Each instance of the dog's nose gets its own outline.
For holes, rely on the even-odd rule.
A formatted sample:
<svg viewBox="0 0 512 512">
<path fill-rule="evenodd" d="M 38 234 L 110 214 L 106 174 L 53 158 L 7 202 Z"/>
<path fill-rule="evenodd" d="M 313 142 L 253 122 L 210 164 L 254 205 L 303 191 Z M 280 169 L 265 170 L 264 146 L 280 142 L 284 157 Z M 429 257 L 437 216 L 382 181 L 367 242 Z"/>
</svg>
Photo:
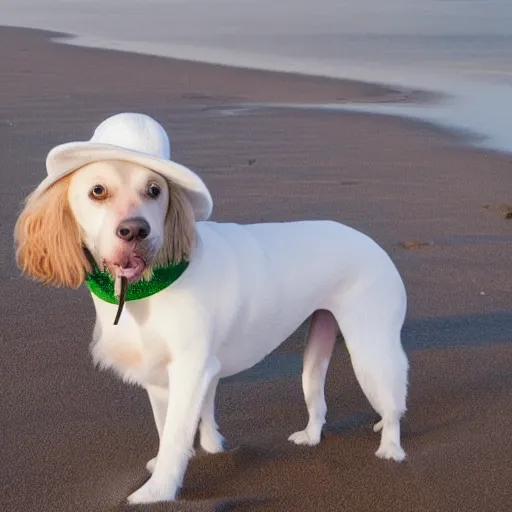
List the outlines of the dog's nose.
<svg viewBox="0 0 512 512">
<path fill-rule="evenodd" d="M 142 240 L 146 238 L 150 233 L 150 226 L 146 220 L 140 217 L 135 218 L 127 219 L 119 224 L 117 231 L 117 236 L 122 239 L 127 241 L 138 240 Z"/>
</svg>

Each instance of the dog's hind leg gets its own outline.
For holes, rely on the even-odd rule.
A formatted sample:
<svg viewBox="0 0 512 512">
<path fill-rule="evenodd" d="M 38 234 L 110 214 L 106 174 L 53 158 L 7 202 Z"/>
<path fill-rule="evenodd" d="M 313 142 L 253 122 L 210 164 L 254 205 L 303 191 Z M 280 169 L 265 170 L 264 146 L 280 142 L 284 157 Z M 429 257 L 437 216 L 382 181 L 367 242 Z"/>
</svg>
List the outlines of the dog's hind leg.
<svg viewBox="0 0 512 512">
<path fill-rule="evenodd" d="M 332 314 L 324 310 L 320 310 L 313 313 L 309 329 L 304 357 L 302 379 L 302 384 L 309 417 L 308 423 L 305 429 L 290 435 L 289 440 L 297 444 L 314 445 L 319 444 L 321 437 L 321 431 L 324 424 L 327 407 L 325 401 L 324 390 L 326 375 L 338 330 L 338 326 Z"/>
<path fill-rule="evenodd" d="M 405 453 L 401 446 L 400 437 L 400 420 L 406 409 L 408 361 L 400 340 L 401 321 L 402 315 L 396 315 L 396 310 L 391 309 L 387 312 L 383 302 L 374 317 L 364 301 L 352 301 L 352 306 L 347 307 L 340 316 L 339 323 L 347 345 L 356 377 L 365 395 L 374 409 L 381 416 L 381 420 L 374 425 L 374 432 L 382 430 L 380 446 L 375 454 L 380 458 L 401 461 L 405 459 Z"/>
<path fill-rule="evenodd" d="M 369 362 L 367 357 L 361 358 L 354 354 L 358 352 L 351 349 L 351 356 L 356 377 L 371 405 L 381 417 L 380 421 L 374 425 L 373 430 L 377 432 L 382 431 L 380 445 L 376 453 L 376 457 L 401 461 L 405 459 L 405 453 L 401 446 L 400 437 L 400 420 L 406 409 L 407 370 L 408 366 L 407 359 L 398 341 L 397 347 L 388 354 L 381 354 L 380 358 L 374 353 L 375 361 Z M 347 346 L 351 343 L 347 339 Z"/>
<path fill-rule="evenodd" d="M 215 419 L 215 399 L 216 391 L 219 380 L 215 379 L 210 385 L 202 407 L 200 424 L 199 428 L 200 438 L 200 445 L 207 453 L 218 453 L 224 451 L 224 439 L 218 430 L 218 426 Z"/>
</svg>

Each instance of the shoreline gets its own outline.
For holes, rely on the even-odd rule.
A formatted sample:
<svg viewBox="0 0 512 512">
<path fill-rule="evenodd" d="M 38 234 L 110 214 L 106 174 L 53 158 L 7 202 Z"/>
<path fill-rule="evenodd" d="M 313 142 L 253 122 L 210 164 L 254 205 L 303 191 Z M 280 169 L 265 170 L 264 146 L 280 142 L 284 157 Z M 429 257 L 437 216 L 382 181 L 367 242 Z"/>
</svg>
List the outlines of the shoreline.
<svg viewBox="0 0 512 512">
<path fill-rule="evenodd" d="M 462 145 L 503 154 L 512 154 L 512 133 L 508 128 L 507 105 L 512 105 L 512 86 L 485 83 L 453 76 L 446 70 L 434 76 L 425 71 L 389 66 L 372 66 L 352 63 L 340 72 L 337 64 L 319 63 L 315 60 L 299 59 L 292 60 L 282 57 L 240 53 L 198 46 L 151 42 L 117 40 L 63 32 L 6 25 L 5 27 L 42 31 L 49 34 L 52 43 L 84 48 L 98 49 L 174 60 L 192 64 L 218 66 L 228 69 L 287 75 L 291 78 L 307 77 L 363 85 L 380 89 L 388 94 L 357 98 L 353 101 L 344 100 L 333 105 L 319 100 L 307 108 L 332 109 L 363 114 L 382 115 L 433 125 L 455 138 Z M 278 108 L 297 108 L 293 103 L 279 101 Z"/>
<path fill-rule="evenodd" d="M 365 96 L 352 100 L 345 98 L 340 100 L 340 105 L 355 103 L 408 103 L 412 104 L 432 102 L 446 97 L 442 95 L 428 90 L 412 88 L 398 84 L 392 85 L 371 80 L 363 80 L 354 78 L 324 74 L 319 74 L 291 69 L 287 70 L 278 67 L 268 68 L 249 65 L 245 65 L 241 62 L 231 64 L 225 62 L 221 59 L 210 59 L 194 58 L 190 55 L 183 57 L 169 55 L 165 50 L 158 52 L 158 45 L 153 47 L 143 44 L 120 41 L 98 40 L 75 34 L 70 34 L 23 27 L 9 27 L 0 25 L 0 29 L 5 28 L 10 28 L 26 30 L 34 30 L 46 34 L 50 42 L 74 47 L 95 49 L 163 59 L 201 66 L 210 66 L 228 70 L 280 75 L 291 80 L 302 79 L 322 80 L 328 82 L 367 88 L 376 92 L 375 96 Z M 286 104 L 281 102 L 279 104 L 286 108 Z"/>
<path fill-rule="evenodd" d="M 6 0 L 3 16 L 6 25 L 54 30 L 61 44 L 100 48 L 250 69 L 296 73 L 378 84 L 392 89 L 428 91 L 443 100 L 432 104 L 362 104 L 347 105 L 347 110 L 390 115 L 404 119 L 417 119 L 435 123 L 450 130 L 477 134 L 467 142 L 481 148 L 508 152 L 512 152 L 512 133 L 508 127 L 512 115 L 512 31 L 507 21 L 512 13 L 512 6 L 497 0 L 464 3 L 464 9 L 452 2 L 433 2 L 426 10 L 421 2 L 398 0 L 384 4 L 375 0 L 362 0 L 348 10 L 333 0 L 324 0 L 317 4 L 302 2 L 300 8 L 290 11 L 284 2 L 247 1 L 242 9 L 237 9 L 235 0 L 201 1 L 193 6 L 185 2 L 151 2 L 150 7 L 130 1 L 120 13 L 116 1 L 99 3 L 92 0 L 79 2 L 51 0 Z"/>
<path fill-rule="evenodd" d="M 353 65 L 339 73 L 336 65 L 320 65 L 315 61 L 308 62 L 303 59 L 294 63 L 282 58 L 273 57 L 270 62 L 267 56 L 246 55 L 192 46 L 112 40 L 81 35 L 61 33 L 52 38 L 52 42 L 87 48 L 94 48 L 167 58 L 202 64 L 217 65 L 228 68 L 287 74 L 298 77 L 315 77 L 371 85 L 392 91 L 391 97 L 361 100 L 333 106 L 318 103 L 317 108 L 329 108 L 374 115 L 383 115 L 429 123 L 465 139 L 466 145 L 507 154 L 512 152 L 512 137 L 506 127 L 497 128 L 495 118 L 498 112 L 504 117 L 501 109 L 484 115 L 480 112 L 493 95 L 501 98 L 494 101 L 505 107 L 512 99 L 512 88 L 488 83 L 483 85 L 474 80 L 464 80 L 450 76 L 448 72 L 432 77 L 428 73 L 417 70 L 413 73 L 391 66 L 371 69 L 364 65 Z M 481 118 L 487 118 L 484 125 Z M 474 108 L 475 103 L 479 103 L 478 108 Z"/>
</svg>

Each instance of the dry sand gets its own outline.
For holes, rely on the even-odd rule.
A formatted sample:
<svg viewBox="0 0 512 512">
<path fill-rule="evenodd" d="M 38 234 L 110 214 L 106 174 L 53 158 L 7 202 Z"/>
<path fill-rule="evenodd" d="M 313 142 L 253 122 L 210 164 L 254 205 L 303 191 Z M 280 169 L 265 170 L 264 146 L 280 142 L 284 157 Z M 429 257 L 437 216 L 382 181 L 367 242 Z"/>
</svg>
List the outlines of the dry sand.
<svg viewBox="0 0 512 512">
<path fill-rule="evenodd" d="M 390 96 L 394 92 L 366 84 L 242 70 L 52 44 L 43 32 L 0 28 L 0 139 L 1 143 L 0 230 L 1 237 L 0 298 L 0 511 L 124 511 L 124 498 L 147 478 L 144 463 L 155 454 L 158 439 L 144 391 L 124 385 L 111 374 L 94 370 L 87 350 L 95 313 L 86 291 L 49 290 L 20 278 L 13 261 L 12 230 L 22 199 L 44 176 L 44 159 L 49 148 L 64 141 L 89 138 L 95 126 L 108 115 L 121 111 L 141 111 L 155 116 L 171 132 L 174 158 L 200 171 L 215 197 L 214 219 L 247 222 L 331 217 L 367 232 L 390 252 L 403 276 L 409 293 L 409 313 L 403 336 L 411 361 L 410 408 L 403 425 L 403 442 L 409 460 L 401 466 L 374 458 L 379 438 L 370 429 L 375 416 L 355 381 L 344 344 L 338 343 L 327 381 L 328 416 L 324 441 L 315 449 L 290 446 L 285 438 L 307 421 L 300 386 L 303 329 L 258 366 L 219 385 L 218 421 L 230 447 L 226 453 L 208 457 L 199 451 L 190 463 L 180 503 L 157 505 L 139 510 L 400 511 L 508 511 L 512 509 L 512 334 L 510 252 L 512 223 L 485 204 L 510 204 L 511 157 L 460 148 L 455 137 L 425 125 L 388 118 L 310 110 L 242 109 L 237 105 L 253 102 L 331 102 Z"/>
</svg>

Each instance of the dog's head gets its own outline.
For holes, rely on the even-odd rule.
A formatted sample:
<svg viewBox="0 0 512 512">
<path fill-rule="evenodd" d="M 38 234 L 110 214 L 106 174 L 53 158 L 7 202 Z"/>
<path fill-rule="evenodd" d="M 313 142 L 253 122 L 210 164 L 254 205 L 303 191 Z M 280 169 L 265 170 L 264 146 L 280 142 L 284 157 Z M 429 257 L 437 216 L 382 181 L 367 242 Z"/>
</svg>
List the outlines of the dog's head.
<svg viewBox="0 0 512 512">
<path fill-rule="evenodd" d="M 23 272 L 47 284 L 77 288 L 83 283 L 87 272 L 92 270 L 86 249 L 100 269 L 108 269 L 114 278 L 124 276 L 131 283 L 150 275 L 153 267 L 189 258 L 194 244 L 195 233 L 194 214 L 188 199 L 181 189 L 150 169 L 136 164 L 122 161 L 103 161 L 87 165 L 59 181 L 41 195 L 34 198 L 30 195 L 16 225 L 15 234 L 17 262 Z"/>
</svg>

